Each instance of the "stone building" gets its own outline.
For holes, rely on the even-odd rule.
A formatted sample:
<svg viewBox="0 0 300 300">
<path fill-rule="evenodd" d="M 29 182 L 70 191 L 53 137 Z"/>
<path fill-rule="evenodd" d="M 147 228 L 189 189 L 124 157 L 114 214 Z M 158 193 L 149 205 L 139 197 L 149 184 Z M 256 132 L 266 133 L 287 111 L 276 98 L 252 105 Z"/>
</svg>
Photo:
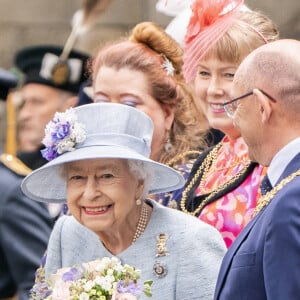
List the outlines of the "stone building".
<svg viewBox="0 0 300 300">
<path fill-rule="evenodd" d="M 25 46 L 45 43 L 64 44 L 71 30 L 71 20 L 74 12 L 81 7 L 82 0 L 1 0 L 0 19 L 0 67 L 11 68 L 13 61 L 13 56 L 16 50 Z M 155 8 L 156 0 L 113 0 L 105 13 L 99 17 L 99 20 L 91 31 L 82 37 L 76 46 L 79 49 L 87 51 L 93 54 L 99 46 L 107 41 L 123 35 L 129 31 L 136 23 L 143 21 L 154 21 L 163 26 L 165 26 L 172 18 L 157 12 Z M 278 24 L 282 37 L 287 37 L 300 38 L 300 4 L 299 0 L 288 0 L 284 1 L 274 0 L 249 0 L 245 3 L 251 8 L 255 8 L 260 9 L 266 13 Z"/>
<path fill-rule="evenodd" d="M 71 31 L 71 22 L 73 14 L 81 7 L 83 0 L 0 0 L 1 5 L 0 12 L 0 67 L 9 69 L 13 67 L 13 58 L 16 51 L 26 46 L 42 44 L 64 44 L 66 41 Z M 93 55 L 101 45 L 110 40 L 123 36 L 137 23 L 143 21 L 153 21 L 164 27 L 169 23 L 172 18 L 157 12 L 155 7 L 157 0 L 112 0 L 110 5 L 106 11 L 101 15 L 93 28 L 78 40 L 75 48 L 89 53 Z M 261 10 L 271 17 L 277 24 L 283 38 L 293 38 L 300 39 L 300 4 L 299 0 L 288 0 L 284 1 L 274 0 L 245 0 L 246 4 L 251 8 Z M 5 108 L 2 103 L 0 106 L 0 147 L 3 143 L 5 134 L 4 121 Z M 168 1 L 183 1 L 181 0 L 165 0 Z"/>
</svg>

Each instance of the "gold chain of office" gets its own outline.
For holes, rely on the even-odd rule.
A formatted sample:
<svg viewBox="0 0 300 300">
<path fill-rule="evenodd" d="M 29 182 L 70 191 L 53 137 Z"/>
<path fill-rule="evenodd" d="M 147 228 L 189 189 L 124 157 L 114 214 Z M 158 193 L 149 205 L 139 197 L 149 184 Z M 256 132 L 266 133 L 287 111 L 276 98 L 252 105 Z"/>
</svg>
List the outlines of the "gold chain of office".
<svg viewBox="0 0 300 300">
<path fill-rule="evenodd" d="M 253 214 L 253 216 L 257 215 L 262 209 L 268 205 L 276 194 L 288 183 L 293 180 L 296 176 L 300 176 L 300 170 L 297 170 L 297 171 L 293 173 L 287 177 L 281 180 L 273 189 L 268 192 L 263 196 L 262 196 L 258 202 Z"/>
<path fill-rule="evenodd" d="M 179 161 L 184 160 L 182 159 L 190 155 L 200 155 L 201 153 L 200 151 L 196 150 L 186 150 L 188 151 L 184 151 L 184 152 L 177 155 L 174 158 L 170 159 L 167 163 L 166 161 L 166 165 L 171 167 L 173 164 Z"/>
<path fill-rule="evenodd" d="M 222 145 L 221 141 L 220 143 L 215 146 L 208 154 L 201 165 L 199 167 L 193 178 L 182 193 L 182 197 L 180 203 L 181 210 L 186 213 L 191 215 L 196 216 L 213 197 L 220 192 L 225 189 L 237 180 L 246 173 L 251 163 L 250 162 L 236 174 L 230 179 L 220 186 L 211 192 L 207 197 L 203 199 L 199 206 L 192 212 L 188 211 L 186 205 L 187 195 L 192 188 L 195 184 L 199 177 L 201 173 L 203 174 L 201 180 L 202 181 L 206 176 L 212 164 L 217 158 L 217 154 Z M 201 181 L 200 184 L 201 185 Z"/>
</svg>

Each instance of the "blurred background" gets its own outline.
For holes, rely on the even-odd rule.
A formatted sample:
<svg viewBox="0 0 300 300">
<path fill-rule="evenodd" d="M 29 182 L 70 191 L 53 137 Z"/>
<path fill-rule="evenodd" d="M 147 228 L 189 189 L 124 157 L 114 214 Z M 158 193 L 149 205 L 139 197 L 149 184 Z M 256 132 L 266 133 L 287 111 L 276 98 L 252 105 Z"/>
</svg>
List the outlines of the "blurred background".
<svg viewBox="0 0 300 300">
<path fill-rule="evenodd" d="M 0 68 L 13 69 L 15 52 L 24 47 L 42 44 L 49 44 L 64 45 L 71 32 L 73 15 L 82 7 L 84 0 L 0 0 Z M 108 41 L 124 36 L 138 23 L 144 21 L 153 21 L 165 28 L 174 17 L 161 11 L 166 9 L 166 5 L 174 6 L 178 10 L 192 0 L 101 0 L 108 3 L 104 12 L 97 16 L 97 20 L 90 29 L 77 40 L 73 48 L 94 55 L 100 47 Z M 261 10 L 277 23 L 282 38 L 291 38 L 300 39 L 300 0 L 287 0 L 283 1 L 275 0 L 245 0 L 245 4 L 251 8 Z M 7 108 L 4 102 L 0 101 L 0 147 L 4 145 L 5 137 L 11 135 L 5 131 L 11 131 L 14 137 L 15 125 L 14 108 L 11 108 L 10 116 L 5 120 Z M 157 10 L 155 5 L 159 2 L 163 9 Z"/>
<path fill-rule="evenodd" d="M 64 44 L 71 30 L 71 20 L 74 13 L 82 6 L 82 0 L 0 0 L 1 5 L 0 12 L 0 66 L 4 68 L 11 68 L 15 51 L 29 45 L 42 44 L 46 43 L 53 44 Z M 154 21 L 165 27 L 173 18 L 158 12 L 155 7 L 157 0 L 113 0 L 104 13 L 99 18 L 92 30 L 86 33 L 77 43 L 75 48 L 94 54 L 99 47 L 107 41 L 121 36 L 128 32 L 136 23 L 143 21 Z M 245 2 L 251 9 L 260 9 L 270 16 L 277 24 L 281 33 L 281 37 L 300 39 L 300 0 L 287 0 L 283 1 L 275 0 L 249 0 Z"/>
</svg>

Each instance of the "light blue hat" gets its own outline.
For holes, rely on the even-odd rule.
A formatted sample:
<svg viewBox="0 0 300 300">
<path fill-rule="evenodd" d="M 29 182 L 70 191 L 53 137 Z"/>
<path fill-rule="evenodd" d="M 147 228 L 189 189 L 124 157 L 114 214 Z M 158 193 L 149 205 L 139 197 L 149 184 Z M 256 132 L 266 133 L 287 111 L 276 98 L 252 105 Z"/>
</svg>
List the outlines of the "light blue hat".
<svg viewBox="0 0 300 300">
<path fill-rule="evenodd" d="M 152 175 L 150 180 L 149 193 L 153 194 L 163 192 L 172 191 L 181 188 L 184 184 L 184 178 L 175 170 L 167 166 L 149 159 L 153 128 L 152 120 L 144 113 L 134 108 L 125 105 L 109 103 L 95 103 L 81 106 L 68 110 L 64 113 L 57 113 L 52 121 L 47 125 L 43 142 L 47 148 L 43 152 L 44 157 L 51 161 L 40 168 L 35 170 L 24 179 L 22 183 L 22 190 L 28 197 L 41 202 L 53 202 L 60 203 L 66 201 L 66 182 L 60 174 L 62 165 L 68 162 L 88 159 L 109 158 L 116 158 L 142 161 Z"/>
</svg>

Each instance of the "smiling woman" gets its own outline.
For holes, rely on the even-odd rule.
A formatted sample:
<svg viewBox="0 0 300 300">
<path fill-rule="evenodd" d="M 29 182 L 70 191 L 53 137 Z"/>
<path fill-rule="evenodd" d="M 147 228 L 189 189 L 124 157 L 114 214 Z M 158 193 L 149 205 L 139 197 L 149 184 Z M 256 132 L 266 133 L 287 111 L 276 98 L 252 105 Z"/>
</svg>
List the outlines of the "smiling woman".
<svg viewBox="0 0 300 300">
<path fill-rule="evenodd" d="M 130 165 L 134 166 L 138 162 L 119 159 L 100 159 L 96 160 L 75 161 L 66 165 L 67 196 L 69 208 L 73 216 L 77 219 L 85 226 L 98 234 L 104 245 L 114 254 L 118 254 L 118 249 L 114 249 L 115 245 L 112 243 L 113 237 L 121 236 L 125 246 L 129 246 L 136 235 L 136 225 L 139 219 L 141 213 L 141 209 L 134 209 L 137 207 L 136 200 L 142 198 L 146 172 L 143 177 L 139 177 L 131 171 Z M 148 210 L 146 205 L 145 207 L 148 216 Z M 96 200 L 101 198 L 101 202 Z M 144 222 L 148 222 L 148 217 Z"/>
<path fill-rule="evenodd" d="M 192 14 L 188 28 L 186 38 L 183 69 L 186 80 L 192 83 L 195 91 L 194 101 L 199 110 L 204 112 L 211 127 L 221 131 L 226 135 L 219 144 L 200 154 L 193 167 L 183 192 L 180 206 L 182 211 L 196 216 L 200 219 L 216 227 L 221 233 L 228 248 L 251 219 L 260 193 L 259 185 L 266 171 L 256 163 L 250 161 L 247 147 L 238 129 L 234 127 L 231 117 L 238 103 L 240 99 L 252 95 L 248 93 L 230 102 L 230 94 L 235 73 L 242 60 L 252 51 L 262 45 L 278 38 L 278 32 L 274 23 L 266 16 L 259 12 L 253 11 L 243 5 L 244 0 L 224 0 L 220 1 L 210 0 L 195 0 L 193 4 Z M 230 116 L 229 118 L 224 108 L 223 102 L 227 102 L 225 107 Z"/>
<path fill-rule="evenodd" d="M 108 43 L 98 51 L 92 66 L 92 70 L 94 97 L 95 102 L 103 103 L 111 102 L 131 106 L 142 111 L 148 115 L 153 122 L 154 130 L 151 148 L 151 158 L 156 161 L 167 164 L 180 172 L 186 179 L 196 156 L 203 150 L 208 147 L 204 141 L 204 132 L 206 128 L 202 114 L 196 112 L 190 91 L 183 78 L 182 69 L 182 49 L 165 31 L 156 24 L 151 22 L 143 22 L 136 25 L 130 33 L 128 38 Z M 174 208 L 179 208 L 178 204 L 181 197 L 182 188 L 181 189 L 155 195 L 155 199 L 163 205 Z"/>
<path fill-rule="evenodd" d="M 177 210 L 164 207 L 146 198 L 148 194 L 154 194 L 180 188 L 184 183 L 183 177 L 173 169 L 149 158 L 153 131 L 152 120 L 144 113 L 130 106 L 108 103 L 97 103 L 86 105 L 61 113 L 57 113 L 52 121 L 46 126 L 46 135 L 43 141 L 46 147 L 43 153 L 50 160 L 47 164 L 33 172 L 24 179 L 22 187 L 25 194 L 37 201 L 63 203 L 66 197 L 71 215 L 59 218 L 52 232 L 47 250 L 44 282 L 38 277 L 34 291 L 38 291 L 57 270 L 105 257 L 117 256 L 122 263 L 131 265 L 141 270 L 141 281 L 153 280 L 153 299 L 212 299 L 214 289 L 219 267 L 226 248 L 221 236 L 215 228 Z"/>
</svg>

